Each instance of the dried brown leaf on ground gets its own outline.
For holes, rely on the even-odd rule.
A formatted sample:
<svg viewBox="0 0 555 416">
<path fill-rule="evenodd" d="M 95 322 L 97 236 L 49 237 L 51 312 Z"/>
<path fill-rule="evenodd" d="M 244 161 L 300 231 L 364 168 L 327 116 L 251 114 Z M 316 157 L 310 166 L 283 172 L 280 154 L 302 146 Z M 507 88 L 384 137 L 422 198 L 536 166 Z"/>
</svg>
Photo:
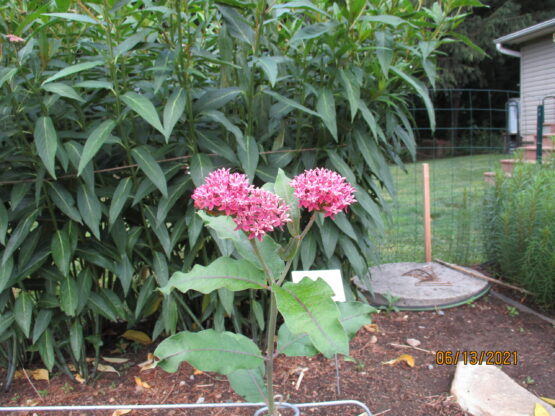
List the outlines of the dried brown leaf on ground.
<svg viewBox="0 0 555 416">
<path fill-rule="evenodd" d="M 415 366 L 415 361 L 414 357 L 408 354 L 401 354 L 400 356 L 396 358 L 382 363 L 384 365 L 393 365 L 397 364 L 401 362 L 404 362 L 411 367 L 411 368 Z"/>
</svg>

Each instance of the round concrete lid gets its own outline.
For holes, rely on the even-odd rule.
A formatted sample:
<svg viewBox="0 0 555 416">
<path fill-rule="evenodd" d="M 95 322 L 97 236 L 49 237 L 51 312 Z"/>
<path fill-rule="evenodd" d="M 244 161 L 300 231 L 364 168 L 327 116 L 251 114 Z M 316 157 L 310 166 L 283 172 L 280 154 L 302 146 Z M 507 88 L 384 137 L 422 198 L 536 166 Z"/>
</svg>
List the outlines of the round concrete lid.
<svg viewBox="0 0 555 416">
<path fill-rule="evenodd" d="M 406 262 L 402 263 L 392 263 L 376 266 L 369 269 L 370 278 L 373 297 L 359 278 L 355 276 L 354 283 L 366 293 L 370 303 L 379 306 L 386 306 L 390 305 L 389 299 L 398 298 L 394 305 L 400 308 L 427 308 L 431 309 L 453 305 L 466 301 L 484 293 L 489 286 L 487 281 L 476 278 L 434 262 L 424 263 Z"/>
</svg>

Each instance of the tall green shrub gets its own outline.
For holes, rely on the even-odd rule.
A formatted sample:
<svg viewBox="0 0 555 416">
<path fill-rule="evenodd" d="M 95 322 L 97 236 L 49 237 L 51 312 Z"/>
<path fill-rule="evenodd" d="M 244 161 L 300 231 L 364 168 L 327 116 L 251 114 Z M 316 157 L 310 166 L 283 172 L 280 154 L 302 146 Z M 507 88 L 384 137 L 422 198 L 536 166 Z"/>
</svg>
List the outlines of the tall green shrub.
<svg viewBox="0 0 555 416">
<path fill-rule="evenodd" d="M 324 165 L 333 168 L 357 186 L 359 203 L 348 215 L 340 214 L 335 223 L 319 221 L 306 239 L 296 268 L 343 268 L 345 276 L 365 274 L 373 234 L 380 231 L 381 189 L 394 193 L 388 163 L 401 163 L 398 155 L 404 146 L 415 153 L 409 107 L 417 96 L 427 108 L 433 125 L 433 112 L 426 85 L 435 83 L 437 47 L 450 42 L 467 6 L 480 5 L 477 0 L 448 0 L 423 7 L 423 2 L 378 0 L 277 2 L 230 0 L 142 0 L 34 1 L 6 2 L 0 7 L 0 32 L 24 37 L 22 44 L 2 36 L 0 79 L 0 344 L 0 360 L 10 363 L 10 374 L 31 343 L 49 369 L 56 365 L 69 373 L 66 363 L 73 361 L 86 373 L 85 350 L 95 347 L 97 358 L 105 322 L 124 322 L 129 328 L 146 319 L 153 319 L 153 337 L 206 326 L 259 333 L 262 307 L 250 293 L 230 293 L 224 290 L 208 295 L 164 296 L 154 289 L 167 283 L 170 273 L 189 270 L 195 262 L 206 263 L 220 254 L 232 255 L 232 245 L 213 240 L 194 211 L 189 195 L 211 169 L 225 166 L 245 172 L 256 183 L 272 180 L 280 167 L 291 176 L 307 168 Z"/>
<path fill-rule="evenodd" d="M 511 177 L 497 174 L 495 186 L 490 189 L 485 202 L 485 216 L 484 239 L 486 255 L 499 271 L 502 276 L 535 294 L 533 300 L 539 304 L 548 307 L 555 307 L 555 171 L 552 166 L 539 167 L 534 165 L 521 164 L 517 167 Z"/>
</svg>

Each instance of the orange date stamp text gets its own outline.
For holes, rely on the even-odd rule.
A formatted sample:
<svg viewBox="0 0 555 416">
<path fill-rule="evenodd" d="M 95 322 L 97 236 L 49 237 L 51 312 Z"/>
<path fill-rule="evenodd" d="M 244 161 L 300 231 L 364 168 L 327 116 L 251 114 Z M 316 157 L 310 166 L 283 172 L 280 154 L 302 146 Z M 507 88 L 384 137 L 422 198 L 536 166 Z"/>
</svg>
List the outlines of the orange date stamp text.
<svg viewBox="0 0 555 416">
<path fill-rule="evenodd" d="M 435 355 L 436 365 L 456 365 L 460 362 L 471 365 L 479 365 L 483 364 L 490 365 L 517 365 L 517 351 L 495 351 L 491 350 L 481 351 L 437 351 Z"/>
</svg>

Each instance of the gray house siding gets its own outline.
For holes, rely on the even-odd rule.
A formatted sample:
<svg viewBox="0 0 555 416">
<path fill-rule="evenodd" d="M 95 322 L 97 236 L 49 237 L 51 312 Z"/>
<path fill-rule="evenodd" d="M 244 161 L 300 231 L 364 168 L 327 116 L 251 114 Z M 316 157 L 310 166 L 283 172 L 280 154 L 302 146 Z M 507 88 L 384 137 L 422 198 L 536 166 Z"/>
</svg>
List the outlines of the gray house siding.
<svg viewBox="0 0 555 416">
<path fill-rule="evenodd" d="M 522 136 L 532 135 L 536 133 L 536 127 L 537 107 L 545 95 L 555 95 L 555 45 L 552 34 L 544 38 L 536 39 L 527 44 L 522 45 L 520 50 L 521 54 L 520 64 L 521 76 L 521 83 L 520 87 L 521 99 L 521 107 L 520 128 Z M 555 99 L 546 100 L 545 113 L 545 118 L 546 122 L 555 123 Z"/>
</svg>

